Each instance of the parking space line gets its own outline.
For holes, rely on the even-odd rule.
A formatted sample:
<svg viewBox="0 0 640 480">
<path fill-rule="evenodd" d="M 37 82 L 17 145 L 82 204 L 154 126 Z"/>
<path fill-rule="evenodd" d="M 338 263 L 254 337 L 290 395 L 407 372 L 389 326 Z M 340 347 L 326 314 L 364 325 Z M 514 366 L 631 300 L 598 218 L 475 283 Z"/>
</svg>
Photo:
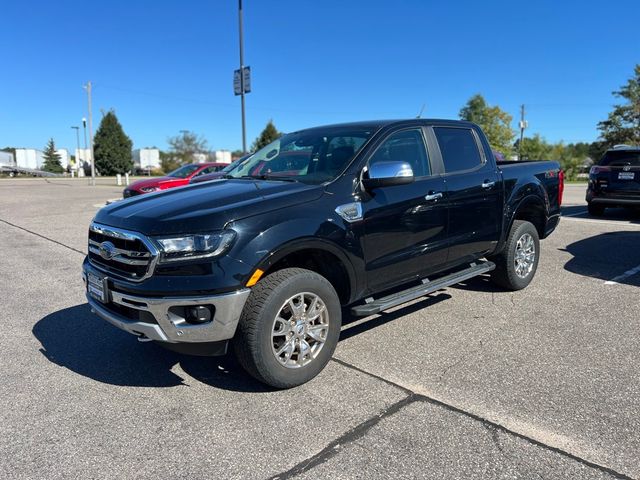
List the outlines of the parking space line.
<svg viewBox="0 0 640 480">
<path fill-rule="evenodd" d="M 638 273 L 640 273 L 640 265 L 637 266 L 610 280 L 604 282 L 605 285 L 612 285 L 617 284 L 625 279 Z"/>
<path fill-rule="evenodd" d="M 0 219 L 0 222 L 4 223 L 10 226 L 28 233 L 39 237 L 78 253 L 84 256 L 86 253 L 76 249 L 72 247 L 53 239 L 15 224 L 14 224 L 3 219 Z"/>
</svg>

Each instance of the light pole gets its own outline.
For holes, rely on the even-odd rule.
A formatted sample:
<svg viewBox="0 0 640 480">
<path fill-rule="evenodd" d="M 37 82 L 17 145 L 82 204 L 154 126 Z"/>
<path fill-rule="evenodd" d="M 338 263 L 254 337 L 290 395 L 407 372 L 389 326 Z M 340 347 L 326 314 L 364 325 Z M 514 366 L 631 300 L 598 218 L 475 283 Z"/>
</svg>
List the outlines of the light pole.
<svg viewBox="0 0 640 480">
<path fill-rule="evenodd" d="M 76 130 L 77 145 L 76 156 L 75 154 L 76 160 L 76 169 L 79 173 L 80 163 L 79 159 L 80 153 L 79 132 L 79 126 L 71 126 L 71 128 Z"/>
<path fill-rule="evenodd" d="M 89 146 L 90 150 L 91 172 L 91 185 L 95 187 L 95 164 L 92 131 L 92 84 L 90 80 L 84 87 L 87 91 L 88 105 L 89 129 Z"/>
</svg>

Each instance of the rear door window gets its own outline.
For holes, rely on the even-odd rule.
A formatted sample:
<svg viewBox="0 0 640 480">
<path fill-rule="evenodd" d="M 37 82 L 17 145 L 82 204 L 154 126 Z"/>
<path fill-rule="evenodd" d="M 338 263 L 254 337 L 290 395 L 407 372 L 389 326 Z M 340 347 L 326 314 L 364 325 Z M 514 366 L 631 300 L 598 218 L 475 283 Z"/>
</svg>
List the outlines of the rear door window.
<svg viewBox="0 0 640 480">
<path fill-rule="evenodd" d="M 434 127 L 434 131 L 441 152 L 446 174 L 448 173 L 470 170 L 478 167 L 483 164 L 483 159 L 480 153 L 477 142 L 472 130 L 468 128 L 446 127 Z"/>
</svg>

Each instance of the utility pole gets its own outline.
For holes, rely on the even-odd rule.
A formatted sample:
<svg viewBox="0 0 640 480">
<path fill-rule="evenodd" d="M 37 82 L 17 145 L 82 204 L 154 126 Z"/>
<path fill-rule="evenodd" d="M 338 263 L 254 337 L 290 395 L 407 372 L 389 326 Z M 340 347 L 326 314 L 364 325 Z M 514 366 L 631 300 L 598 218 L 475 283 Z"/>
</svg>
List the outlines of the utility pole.
<svg viewBox="0 0 640 480">
<path fill-rule="evenodd" d="M 519 123 L 520 131 L 520 137 L 518 147 L 518 160 L 522 162 L 522 146 L 524 135 L 524 130 L 528 127 L 528 123 L 525 119 L 525 106 L 523 103 L 521 106 L 521 118 Z"/>
<path fill-rule="evenodd" d="M 243 30 L 242 7 L 242 0 L 238 0 L 239 16 L 239 38 L 240 60 L 240 78 L 241 100 L 242 129 L 242 146 L 243 154 L 246 154 L 246 133 L 245 110 L 245 96 L 244 73 L 243 37 Z"/>
<path fill-rule="evenodd" d="M 89 131 L 89 141 L 91 168 L 91 180 L 90 184 L 94 187 L 96 183 L 95 178 L 95 168 L 94 153 L 92 131 L 92 94 L 91 96 L 92 86 L 91 81 L 88 81 L 84 88 L 86 89 L 88 98 L 88 109 Z"/>
<path fill-rule="evenodd" d="M 77 148 L 75 158 L 76 156 L 76 168 L 79 172 L 80 165 L 80 161 L 79 159 L 80 153 L 79 132 L 79 126 L 71 126 L 71 128 L 76 130 L 77 144 Z"/>
</svg>

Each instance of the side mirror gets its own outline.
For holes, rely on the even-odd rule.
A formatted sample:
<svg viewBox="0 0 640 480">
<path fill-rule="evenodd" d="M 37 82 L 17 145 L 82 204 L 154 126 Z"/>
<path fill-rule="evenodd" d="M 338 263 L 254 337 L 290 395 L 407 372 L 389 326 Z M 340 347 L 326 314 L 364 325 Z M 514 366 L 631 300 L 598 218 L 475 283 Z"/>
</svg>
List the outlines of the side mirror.
<svg viewBox="0 0 640 480">
<path fill-rule="evenodd" d="M 408 184 L 414 182 L 414 174 L 411 167 L 408 163 L 391 161 L 392 162 L 381 162 L 375 163 L 369 167 L 366 178 L 362 179 L 363 186 L 367 189 L 390 186 Z"/>
</svg>

